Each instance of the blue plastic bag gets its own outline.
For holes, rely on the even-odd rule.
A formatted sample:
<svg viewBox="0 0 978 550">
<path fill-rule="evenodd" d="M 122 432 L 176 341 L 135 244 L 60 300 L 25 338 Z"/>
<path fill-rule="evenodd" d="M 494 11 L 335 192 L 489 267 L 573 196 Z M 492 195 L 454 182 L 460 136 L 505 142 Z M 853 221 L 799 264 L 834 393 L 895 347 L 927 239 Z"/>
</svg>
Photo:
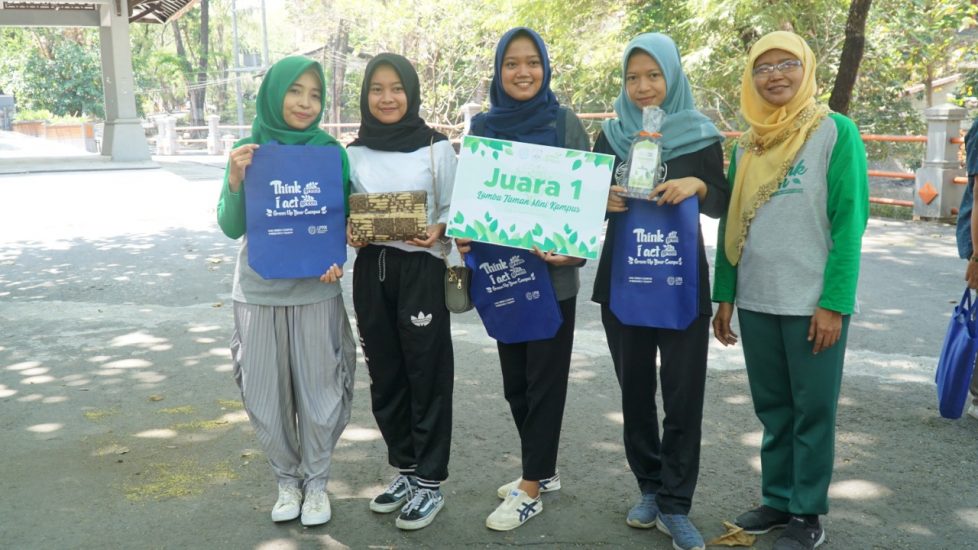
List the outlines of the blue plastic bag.
<svg viewBox="0 0 978 550">
<path fill-rule="evenodd" d="M 658 205 L 654 202 L 642 200 L 628 200 L 628 209 L 616 222 L 611 274 L 610 309 L 621 322 L 626 325 L 679 330 L 685 330 L 699 314 L 698 301 L 698 275 L 699 205 L 694 196 L 676 205 Z"/>
<path fill-rule="evenodd" d="M 255 151 L 252 165 L 247 168 L 244 182 L 249 265 L 265 279 L 285 279 L 319 277 L 333 264 L 342 265 L 346 260 L 345 211 L 340 150 L 335 146 L 285 145 L 266 143 Z"/>
<path fill-rule="evenodd" d="M 955 307 L 946 333 L 937 367 L 936 378 L 939 408 L 942 417 L 952 419 L 961 418 L 969 395 L 969 388 L 978 352 L 978 317 L 974 306 L 970 289 L 966 288 L 960 303 Z"/>
<path fill-rule="evenodd" d="M 562 324 L 563 319 L 549 275 L 547 263 L 529 251 L 472 241 L 470 251 L 465 256 L 465 263 L 471 270 L 470 295 L 489 336 L 502 343 L 509 344 L 553 338 Z"/>
</svg>

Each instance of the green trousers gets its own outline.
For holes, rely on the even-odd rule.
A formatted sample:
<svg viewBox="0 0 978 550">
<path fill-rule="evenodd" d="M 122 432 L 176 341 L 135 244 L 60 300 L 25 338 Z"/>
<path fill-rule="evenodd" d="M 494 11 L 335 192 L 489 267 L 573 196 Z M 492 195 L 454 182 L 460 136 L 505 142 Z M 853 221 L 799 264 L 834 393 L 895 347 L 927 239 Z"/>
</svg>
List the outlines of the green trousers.
<svg viewBox="0 0 978 550">
<path fill-rule="evenodd" d="M 738 309 L 738 315 L 745 360 L 755 412 L 764 428 L 761 450 L 762 484 L 762 504 L 797 515 L 828 513 L 828 489 L 833 471 L 836 416 L 850 316 L 844 316 L 841 336 L 836 345 L 812 355 L 812 342 L 806 341 L 811 317 L 773 315 Z"/>
</svg>

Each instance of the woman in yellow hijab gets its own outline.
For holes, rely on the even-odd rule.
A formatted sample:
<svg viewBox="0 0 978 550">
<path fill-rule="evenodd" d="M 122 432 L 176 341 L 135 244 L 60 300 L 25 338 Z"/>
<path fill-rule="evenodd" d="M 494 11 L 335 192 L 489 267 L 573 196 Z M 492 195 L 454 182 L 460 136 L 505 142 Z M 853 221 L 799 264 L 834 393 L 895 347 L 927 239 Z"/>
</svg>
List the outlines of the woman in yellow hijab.
<svg viewBox="0 0 978 550">
<path fill-rule="evenodd" d="M 865 151 L 855 123 L 816 101 L 816 58 L 805 40 L 792 32 L 778 31 L 765 35 L 752 46 L 742 77 L 741 112 L 750 126 L 735 148 L 727 177 L 733 187 L 729 209 L 720 222 L 712 300 L 720 304 L 713 320 L 714 336 L 724 345 L 736 344 L 738 337 L 731 329 L 731 319 L 736 303 L 754 409 L 764 428 L 761 450 L 762 505 L 737 517 L 735 522 L 749 533 L 758 534 L 785 527 L 773 548 L 783 550 L 815 548 L 826 538 L 818 516 L 828 512 L 827 492 L 833 468 L 835 421 L 850 314 L 857 312 L 856 292 L 862 237 L 868 217 L 868 186 Z"/>
</svg>

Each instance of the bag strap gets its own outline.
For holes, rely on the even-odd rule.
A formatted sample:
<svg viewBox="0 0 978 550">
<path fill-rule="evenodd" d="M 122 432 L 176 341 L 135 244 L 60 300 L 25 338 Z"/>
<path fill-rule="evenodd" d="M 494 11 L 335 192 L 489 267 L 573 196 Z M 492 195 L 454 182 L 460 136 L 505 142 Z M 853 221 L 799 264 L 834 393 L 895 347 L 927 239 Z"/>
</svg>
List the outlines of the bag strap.
<svg viewBox="0 0 978 550">
<path fill-rule="evenodd" d="M 436 225 L 440 209 L 438 199 L 438 194 L 434 152 L 434 136 L 432 136 L 429 146 L 430 167 L 432 182 L 432 198 L 434 205 L 435 223 Z M 451 245 L 451 239 L 444 236 L 439 239 L 442 245 L 441 256 L 447 268 L 452 268 L 446 249 L 449 249 Z"/>
</svg>

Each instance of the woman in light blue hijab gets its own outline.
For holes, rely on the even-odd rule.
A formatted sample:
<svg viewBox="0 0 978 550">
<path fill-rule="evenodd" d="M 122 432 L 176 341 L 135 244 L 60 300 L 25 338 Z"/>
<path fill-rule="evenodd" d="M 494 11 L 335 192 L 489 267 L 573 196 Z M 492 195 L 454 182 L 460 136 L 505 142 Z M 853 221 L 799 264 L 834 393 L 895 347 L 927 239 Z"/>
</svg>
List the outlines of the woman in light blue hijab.
<svg viewBox="0 0 978 550">
<path fill-rule="evenodd" d="M 597 271 L 592 299 L 601 305 L 602 321 L 621 389 L 626 457 L 640 489 L 640 498 L 627 514 L 626 523 L 635 528 L 657 528 L 673 537 L 674 547 L 683 549 L 704 548 L 703 538 L 688 518 L 698 474 L 702 415 L 711 313 L 709 271 L 700 228 L 694 257 L 686 261 L 699 267 L 696 288 L 689 290 L 692 305 L 682 314 L 693 321 L 684 330 L 659 329 L 654 323 L 630 324 L 620 319 L 623 290 L 626 286 L 619 275 L 635 247 L 624 240 L 635 230 L 657 232 L 657 208 L 675 208 L 688 199 L 697 201 L 699 212 L 718 219 L 727 209 L 730 191 L 723 173 L 722 136 L 712 122 L 694 107 L 692 90 L 682 68 L 680 54 L 673 40 L 662 33 L 640 34 L 627 45 L 622 58 L 622 89 L 614 105 L 617 118 L 604 122 L 593 151 L 616 156 L 616 169 L 607 209 L 608 227 Z M 647 200 L 620 197 L 626 189 L 616 185 L 627 170 L 628 152 L 642 128 L 642 108 L 655 105 L 665 112 L 659 138 L 667 179 L 653 189 Z M 648 311 L 663 306 L 643 300 L 641 291 L 629 305 Z M 654 393 L 661 380 L 663 407 L 661 435 Z M 656 355 L 660 354 L 660 368 L 656 370 Z M 698 228 L 698 219 L 686 221 Z"/>
</svg>

